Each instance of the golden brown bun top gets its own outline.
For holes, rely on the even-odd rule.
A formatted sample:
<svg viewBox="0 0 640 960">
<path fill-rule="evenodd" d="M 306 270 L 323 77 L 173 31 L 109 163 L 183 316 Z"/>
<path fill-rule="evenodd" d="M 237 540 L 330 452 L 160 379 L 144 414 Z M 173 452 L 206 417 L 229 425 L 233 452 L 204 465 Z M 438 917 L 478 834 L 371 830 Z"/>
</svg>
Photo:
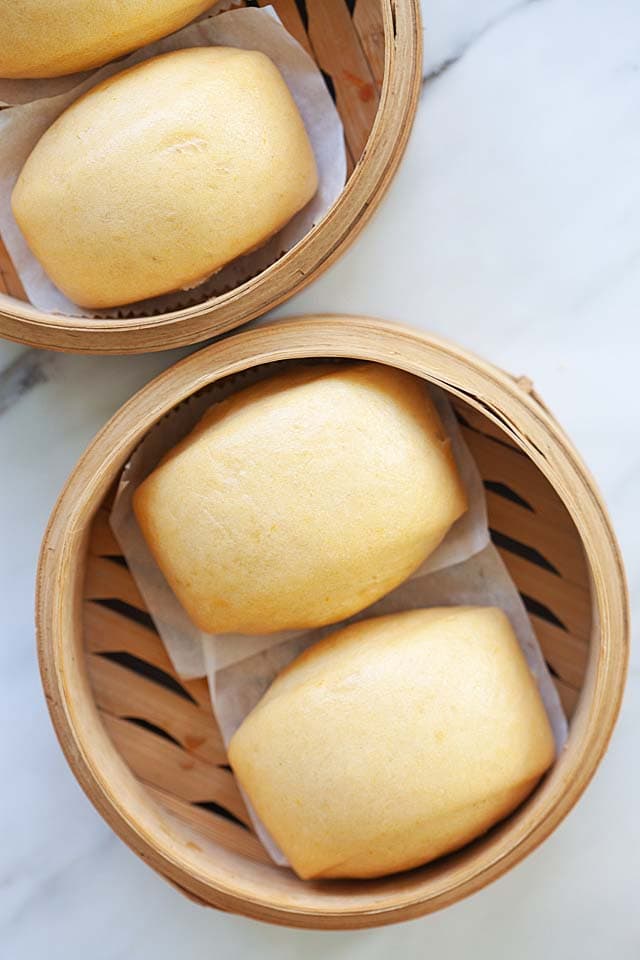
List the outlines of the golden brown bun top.
<svg viewBox="0 0 640 960">
<path fill-rule="evenodd" d="M 115 75 L 88 91 L 59 117 L 36 144 L 19 177 L 12 195 L 13 214 L 30 248 L 54 283 L 76 304 L 95 309 L 114 307 L 197 285 L 231 261 L 263 244 L 307 204 L 317 189 L 317 171 L 312 148 L 294 99 L 274 63 L 261 52 L 224 47 L 196 47 L 160 55 Z"/>
<path fill-rule="evenodd" d="M 404 581 L 440 543 L 450 526 L 466 510 L 466 498 L 443 427 L 422 381 L 393 368 L 375 364 L 323 365 L 289 371 L 235 394 L 212 409 L 135 492 L 134 507 L 138 521 L 158 564 L 192 620 L 206 632 L 269 633 L 284 629 L 301 629 L 334 623 L 363 609 Z"/>
<path fill-rule="evenodd" d="M 462 846 L 512 811 L 529 793 L 555 757 L 553 736 L 540 695 L 506 616 L 494 607 L 449 607 L 413 611 L 358 622 L 329 636 L 294 660 L 278 677 L 232 738 L 229 748 L 230 764 L 267 829 L 301 877 L 371 877 L 411 868 Z"/>
<path fill-rule="evenodd" d="M 211 6 L 211 0 L 73 0 L 0 0 L 0 78 L 44 78 L 70 74 L 96 67 L 170 34 L 188 23 Z"/>
</svg>

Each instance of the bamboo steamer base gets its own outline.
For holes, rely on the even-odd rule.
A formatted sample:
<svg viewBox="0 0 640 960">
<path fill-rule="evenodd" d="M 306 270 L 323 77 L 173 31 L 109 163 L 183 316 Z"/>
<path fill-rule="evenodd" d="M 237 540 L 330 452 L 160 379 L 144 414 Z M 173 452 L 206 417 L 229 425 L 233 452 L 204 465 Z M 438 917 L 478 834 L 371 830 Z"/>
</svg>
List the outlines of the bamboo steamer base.
<svg viewBox="0 0 640 960">
<path fill-rule="evenodd" d="M 628 627 L 624 578 L 617 546 L 593 483 L 563 434 L 530 390 L 528 381 L 517 382 L 453 347 L 367 318 L 323 318 L 290 322 L 237 336 L 207 349 L 172 368 L 139 393 L 110 421 L 79 463 L 59 501 L 44 542 L 38 584 L 38 632 L 43 681 L 56 729 L 74 772 L 96 806 L 125 841 L 156 870 L 196 901 L 274 922 L 306 927 L 356 928 L 418 916 L 458 900 L 508 869 L 544 838 L 575 803 L 602 757 L 618 710 L 626 664 Z M 552 771 L 520 810 L 466 849 L 422 868 L 380 880 L 305 882 L 272 864 L 252 832 L 211 709 L 205 680 L 182 681 L 174 672 L 107 522 L 114 484 L 126 459 L 149 427 L 178 402 L 212 382 L 260 363 L 321 356 L 367 359 L 399 366 L 449 389 L 466 440 L 484 478 L 492 536 L 525 602 L 571 725 L 569 742 Z"/>
<path fill-rule="evenodd" d="M 324 218 L 288 253 L 262 273 L 228 293 L 176 311 L 148 317 L 131 316 L 126 307 L 116 310 L 111 317 L 98 319 L 48 314 L 30 305 L 8 254 L 0 239 L 0 336 L 30 345 L 68 352 L 116 354 L 158 351 L 198 342 L 216 336 L 263 314 L 296 293 L 327 268 L 356 237 L 381 200 L 403 154 L 417 105 L 421 81 L 422 35 L 418 0 L 258 0 L 238 0 L 233 7 L 273 5 L 286 29 L 303 45 L 322 71 L 344 124 L 349 176 L 344 191 Z"/>
</svg>

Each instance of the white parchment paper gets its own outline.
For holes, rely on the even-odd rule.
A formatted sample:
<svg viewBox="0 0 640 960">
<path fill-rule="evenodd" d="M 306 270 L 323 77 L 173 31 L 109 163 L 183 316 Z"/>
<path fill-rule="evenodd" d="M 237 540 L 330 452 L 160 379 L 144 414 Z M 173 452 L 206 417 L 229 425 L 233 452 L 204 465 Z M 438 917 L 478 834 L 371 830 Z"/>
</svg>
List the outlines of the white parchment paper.
<svg viewBox="0 0 640 960">
<path fill-rule="evenodd" d="M 123 471 L 111 516 L 111 526 L 177 672 L 186 678 L 207 675 L 213 707 L 225 744 L 266 691 L 278 672 L 307 647 L 344 625 L 368 618 L 421 607 L 460 605 L 498 606 L 507 614 L 540 691 L 553 730 L 558 752 L 567 740 L 567 724 L 563 709 L 520 595 L 489 536 L 484 489 L 479 471 L 464 441 L 446 392 L 427 384 L 442 419 L 468 496 L 469 510 L 452 527 L 442 544 L 410 578 L 396 589 L 349 620 L 311 631 L 292 631 L 260 636 L 205 634 L 191 622 L 149 552 L 132 510 L 132 494 L 170 448 L 189 432 L 212 403 L 218 402 L 237 390 L 273 374 L 285 364 L 270 364 L 230 378 L 180 405 L 151 430 Z M 257 833 L 273 860 L 283 866 L 287 862 L 247 803 Z"/>
<path fill-rule="evenodd" d="M 0 112 L 0 233 L 31 304 L 44 311 L 76 316 L 113 317 L 143 316 L 182 308 L 232 289 L 266 269 L 297 243 L 322 219 L 339 195 L 346 181 L 346 157 L 342 123 L 319 69 L 309 55 L 284 28 L 271 7 L 234 10 L 212 15 L 134 53 L 89 74 L 79 83 L 63 84 L 64 92 L 59 92 L 58 80 L 31 82 L 48 85 L 58 95 L 46 94 L 39 88 L 41 98 Z M 158 54 L 185 47 L 220 45 L 259 50 L 268 55 L 280 70 L 298 106 L 310 139 L 318 167 L 319 185 L 316 195 L 281 231 L 259 250 L 238 259 L 195 288 L 150 299 L 108 311 L 86 311 L 74 304 L 53 284 L 29 249 L 11 211 L 10 197 L 19 173 L 38 140 L 60 114 L 81 95 L 107 77 Z"/>
<path fill-rule="evenodd" d="M 27 104 L 36 100 L 56 96 L 67 92 L 80 84 L 90 76 L 91 71 L 86 71 L 81 73 L 53 78 L 23 79 L 12 79 L 0 78 L 0 108 Z"/>
</svg>

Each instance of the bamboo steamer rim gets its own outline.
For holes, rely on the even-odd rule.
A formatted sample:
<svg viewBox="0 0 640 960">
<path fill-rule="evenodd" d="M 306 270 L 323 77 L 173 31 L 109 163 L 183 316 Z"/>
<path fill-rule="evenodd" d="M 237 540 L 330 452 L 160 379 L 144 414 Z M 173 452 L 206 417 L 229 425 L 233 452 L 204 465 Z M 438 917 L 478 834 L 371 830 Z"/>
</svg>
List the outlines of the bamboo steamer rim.
<svg viewBox="0 0 640 960">
<path fill-rule="evenodd" d="M 94 319 L 50 314 L 0 292 L 0 336 L 31 346 L 74 353 L 114 355 L 158 351 L 196 343 L 223 333 L 269 311 L 299 291 L 328 268 L 356 238 L 382 199 L 404 153 L 417 107 L 422 81 L 422 32 L 419 0 L 381 0 L 385 43 L 384 74 L 377 113 L 364 151 L 338 199 L 323 219 L 290 251 L 256 277 L 225 294 L 196 305 L 150 317 L 119 319 Z"/>
<path fill-rule="evenodd" d="M 461 899 L 507 871 L 545 839 L 573 807 L 591 779 L 607 747 L 621 703 L 628 657 L 629 615 L 623 562 L 605 507 L 591 477 L 564 433 L 539 401 L 510 376 L 456 346 L 407 328 L 365 317 L 323 315 L 290 320 L 238 334 L 195 353 L 158 376 L 127 402 L 98 434 L 76 466 L 55 507 L 42 545 L 37 581 L 36 615 L 39 658 L 45 694 L 56 732 L 70 764 L 87 795 L 114 830 L 155 870 L 196 900 L 259 919 L 292 926 L 347 929 L 384 924 L 425 914 Z M 104 744 L 96 746 L 78 709 L 77 692 L 69 685 L 69 665 L 73 660 L 73 641 L 65 627 L 75 615 L 74 632 L 79 635 L 78 587 L 83 571 L 85 537 L 93 513 L 136 445 L 153 424 L 181 401 L 216 380 L 255 365 L 289 359 L 321 357 L 344 357 L 390 364 L 431 381 L 466 401 L 503 429 L 534 462 L 562 498 L 581 537 L 591 575 L 594 624 L 587 675 L 568 742 L 552 773 L 535 793 L 526 811 L 467 863 L 422 876 L 421 871 L 399 878 L 397 889 L 386 893 L 328 895 L 309 887 L 295 900 L 271 895 L 261 887 L 248 890 L 242 879 L 215 881 L 185 855 L 178 856 L 166 839 L 150 831 L 134 798 L 116 795 L 105 771 Z"/>
</svg>

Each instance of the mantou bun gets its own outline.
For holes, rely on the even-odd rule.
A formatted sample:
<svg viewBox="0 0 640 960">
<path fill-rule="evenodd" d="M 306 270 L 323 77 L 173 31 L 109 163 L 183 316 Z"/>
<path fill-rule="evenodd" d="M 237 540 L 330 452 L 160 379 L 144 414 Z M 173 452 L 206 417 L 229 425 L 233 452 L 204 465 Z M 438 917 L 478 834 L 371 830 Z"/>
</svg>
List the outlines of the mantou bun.
<svg viewBox="0 0 640 960">
<path fill-rule="evenodd" d="M 510 813 L 527 797 L 555 757 L 554 741 L 542 700 L 506 615 L 494 607 L 453 607 L 410 611 L 357 623 L 330 635 L 294 660 L 279 676 L 233 736 L 229 749 L 230 764 L 262 822 L 301 878 L 374 877 L 412 868 L 462 847 Z"/>
<path fill-rule="evenodd" d="M 375 364 L 323 364 L 292 369 L 249 387 L 212 407 L 192 432 L 172 450 L 135 492 L 133 509 L 154 557 L 190 618 L 205 632 L 258 634 L 332 624 L 365 608 L 405 580 L 440 543 L 454 521 L 467 509 L 466 499 L 449 444 L 424 382 L 394 368 Z"/>
<path fill-rule="evenodd" d="M 31 250 L 53 282 L 76 304 L 91 309 L 115 307 L 199 284 L 234 259 L 264 244 L 307 204 L 317 189 L 316 161 L 302 119 L 286 83 L 272 61 L 261 52 L 222 47 L 200 47 L 170 52 L 146 61 L 100 83 L 71 105 L 44 134 L 27 160 L 12 194 L 13 214 Z"/>
<path fill-rule="evenodd" d="M 41 78 L 63 76 L 96 67 L 170 34 L 190 22 L 211 6 L 211 0 L 90 0 L 0 0 L 0 78 Z"/>
</svg>

